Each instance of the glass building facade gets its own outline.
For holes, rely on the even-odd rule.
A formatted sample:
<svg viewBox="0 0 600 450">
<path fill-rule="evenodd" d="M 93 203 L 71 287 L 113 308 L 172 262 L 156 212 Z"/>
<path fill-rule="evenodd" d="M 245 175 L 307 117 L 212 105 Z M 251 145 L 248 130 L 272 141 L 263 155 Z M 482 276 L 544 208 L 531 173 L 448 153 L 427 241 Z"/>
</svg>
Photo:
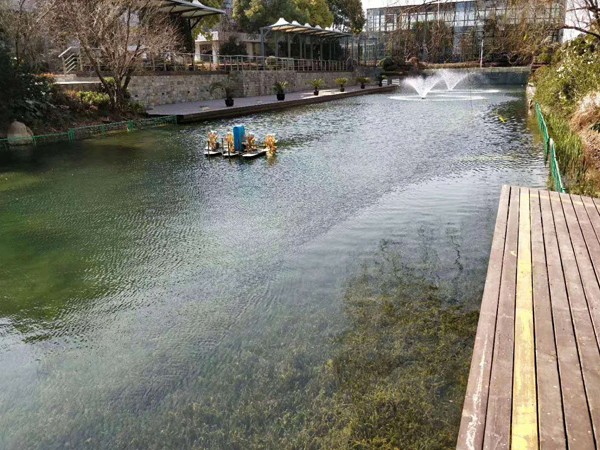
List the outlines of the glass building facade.
<svg viewBox="0 0 600 450">
<path fill-rule="evenodd" d="M 452 32 L 455 51 L 459 46 L 461 41 L 465 35 L 471 35 L 478 46 L 483 38 L 487 40 L 494 39 L 493 30 L 489 23 L 501 21 L 504 25 L 516 24 L 524 20 L 532 24 L 539 23 L 564 24 L 566 4 L 566 0 L 559 0 L 548 2 L 530 2 L 527 8 L 511 6 L 510 0 L 488 0 L 454 1 L 450 0 L 424 4 L 422 0 L 411 4 L 367 9 L 366 33 L 371 36 L 376 36 L 381 43 L 385 42 L 387 34 L 400 30 L 411 30 L 416 28 L 417 24 L 426 24 L 434 22 L 444 23 Z M 558 30 L 551 35 L 554 40 L 560 40 Z"/>
</svg>

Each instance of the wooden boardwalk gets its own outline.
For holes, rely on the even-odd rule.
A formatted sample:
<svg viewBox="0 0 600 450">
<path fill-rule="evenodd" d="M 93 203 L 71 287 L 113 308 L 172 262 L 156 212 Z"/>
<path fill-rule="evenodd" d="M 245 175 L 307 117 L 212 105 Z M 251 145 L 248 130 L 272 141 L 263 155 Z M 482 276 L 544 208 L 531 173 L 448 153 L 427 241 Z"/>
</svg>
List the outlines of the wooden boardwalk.
<svg viewBox="0 0 600 450">
<path fill-rule="evenodd" d="M 462 418 L 457 449 L 596 449 L 600 444 L 600 255 L 600 200 L 548 191 L 505 186 L 502 191 Z"/>
</svg>

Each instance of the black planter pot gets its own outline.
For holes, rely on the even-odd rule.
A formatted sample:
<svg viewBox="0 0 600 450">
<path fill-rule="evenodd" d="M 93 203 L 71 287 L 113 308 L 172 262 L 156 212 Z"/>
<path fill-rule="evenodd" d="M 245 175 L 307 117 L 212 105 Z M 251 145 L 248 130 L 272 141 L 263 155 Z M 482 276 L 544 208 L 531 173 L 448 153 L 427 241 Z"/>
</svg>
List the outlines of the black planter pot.
<svg viewBox="0 0 600 450">
<path fill-rule="evenodd" d="M 382 87 L 383 85 L 383 81 L 379 81 L 378 84 L 379 87 Z"/>
<path fill-rule="evenodd" d="M 228 107 L 232 107 L 234 104 L 234 99 L 230 97 L 229 97 L 225 99 L 225 105 Z"/>
<path fill-rule="evenodd" d="M 285 99 L 285 93 L 277 93 L 276 96 L 278 101 L 284 101 Z"/>
<path fill-rule="evenodd" d="M 317 89 L 315 89 L 313 93 L 316 97 L 317 96 L 319 95 L 319 90 Z"/>
<path fill-rule="evenodd" d="M 365 89 L 365 84 L 363 83 L 361 83 L 361 89 Z"/>
<path fill-rule="evenodd" d="M 343 87 L 340 87 L 340 92 L 345 92 L 345 87 L 341 86 Z"/>
</svg>

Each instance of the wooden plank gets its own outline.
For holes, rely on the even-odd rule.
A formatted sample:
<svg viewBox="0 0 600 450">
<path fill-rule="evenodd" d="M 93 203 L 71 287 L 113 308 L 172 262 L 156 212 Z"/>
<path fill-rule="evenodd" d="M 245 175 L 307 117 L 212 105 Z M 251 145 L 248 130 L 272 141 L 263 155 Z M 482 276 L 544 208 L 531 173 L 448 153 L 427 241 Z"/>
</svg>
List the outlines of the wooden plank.
<svg viewBox="0 0 600 450">
<path fill-rule="evenodd" d="M 569 238 L 559 197 L 553 196 L 549 193 L 543 192 L 540 196 L 544 237 L 547 260 L 548 274 L 555 329 L 555 333 L 562 393 L 564 414 L 568 447 L 579 449 L 595 449 L 590 415 L 588 409 L 581 364 L 579 356 L 577 339 L 581 330 L 581 317 L 577 316 L 577 309 L 571 309 L 572 303 L 578 304 L 577 300 L 582 294 L 582 289 L 578 285 L 579 279 Z"/>
<path fill-rule="evenodd" d="M 463 450 L 480 449 L 483 444 L 490 377 L 492 362 L 500 286 L 509 206 L 510 190 L 509 186 L 503 186 L 501 193 L 485 286 L 482 301 L 469 378 L 462 415 L 457 448 Z"/>
<path fill-rule="evenodd" d="M 510 201 L 500 292 L 492 368 L 490 380 L 488 407 L 486 418 L 483 448 L 488 449 L 506 448 L 510 447 L 512 400 L 513 358 L 514 344 L 514 317 L 516 286 L 519 213 L 519 188 L 511 188 Z"/>
<path fill-rule="evenodd" d="M 580 224 L 581 228 L 597 279 L 600 280 L 600 242 L 598 238 L 600 235 L 600 214 L 596 208 L 592 199 L 588 197 L 572 196 L 574 208 Z M 596 303 L 590 306 L 590 312 L 595 324 L 600 323 L 600 306 Z M 596 326 L 596 335 L 598 339 L 600 335 Z"/>
<path fill-rule="evenodd" d="M 541 450 L 559 450 L 566 449 L 566 440 L 557 354 L 554 333 L 554 319 L 552 315 L 546 258 L 540 204 L 539 191 L 530 191 L 531 221 L 533 294 L 534 310 L 536 363 L 538 417 L 539 429 L 539 445 Z"/>
<path fill-rule="evenodd" d="M 533 299 L 530 199 L 529 190 L 521 187 L 520 194 L 516 296 L 515 303 L 513 392 L 511 438 L 511 448 L 518 449 L 528 448 L 533 449 L 538 447 L 538 430 L 535 366 Z"/>
<path fill-rule="evenodd" d="M 565 272 L 570 268 L 574 278 L 579 277 L 582 289 L 577 285 L 573 294 L 569 290 L 569 294 L 581 358 L 584 381 L 594 434 L 597 442 L 600 438 L 600 352 L 597 335 L 600 328 L 597 315 L 595 324 L 593 311 L 598 311 L 600 304 L 600 288 L 576 213 L 570 195 L 557 195 L 552 196 L 560 199 L 572 247 L 575 267 L 566 267 Z"/>
<path fill-rule="evenodd" d="M 594 231 L 597 238 L 600 242 L 600 215 L 592 198 L 586 197 L 579 197 L 582 201 L 587 214 L 591 225 Z"/>
</svg>

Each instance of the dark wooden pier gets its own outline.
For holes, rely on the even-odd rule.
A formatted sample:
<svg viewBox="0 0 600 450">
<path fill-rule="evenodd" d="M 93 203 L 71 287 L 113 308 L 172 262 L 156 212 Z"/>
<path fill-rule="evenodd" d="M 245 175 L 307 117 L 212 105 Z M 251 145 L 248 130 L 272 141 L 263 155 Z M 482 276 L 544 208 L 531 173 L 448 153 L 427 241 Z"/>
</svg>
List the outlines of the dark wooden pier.
<svg viewBox="0 0 600 450">
<path fill-rule="evenodd" d="M 531 189 L 505 186 L 502 190 L 463 412 L 457 449 L 597 449 L 600 441 L 600 215 L 600 200 L 585 197 Z"/>
<path fill-rule="evenodd" d="M 370 94 L 384 93 L 391 94 L 398 88 L 394 85 L 388 85 L 380 87 L 371 85 L 363 89 L 357 86 L 347 86 L 345 92 L 341 92 L 337 89 L 323 89 L 318 96 L 313 95 L 312 91 L 286 93 L 286 101 L 277 101 L 275 95 L 235 98 L 235 103 L 233 107 L 226 107 L 222 99 L 162 105 L 151 108 L 148 112 L 149 117 L 162 116 L 176 116 L 179 123 L 195 122 L 231 118 L 265 112 L 281 110 L 299 106 L 303 106 Z"/>
</svg>

